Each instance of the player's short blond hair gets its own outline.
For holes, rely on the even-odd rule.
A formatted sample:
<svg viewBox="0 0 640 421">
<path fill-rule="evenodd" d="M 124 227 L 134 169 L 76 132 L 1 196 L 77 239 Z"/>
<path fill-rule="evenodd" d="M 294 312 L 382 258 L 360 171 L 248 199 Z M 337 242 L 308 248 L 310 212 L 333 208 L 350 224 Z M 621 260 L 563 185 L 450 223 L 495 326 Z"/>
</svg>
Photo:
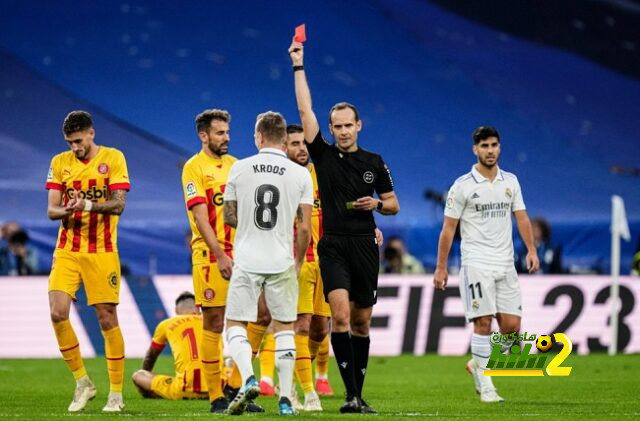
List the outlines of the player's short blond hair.
<svg viewBox="0 0 640 421">
<path fill-rule="evenodd" d="M 256 133 L 261 133 L 264 139 L 270 143 L 280 144 L 285 142 L 287 131 L 287 124 L 283 116 L 279 113 L 271 111 L 268 111 L 257 115 Z"/>
</svg>

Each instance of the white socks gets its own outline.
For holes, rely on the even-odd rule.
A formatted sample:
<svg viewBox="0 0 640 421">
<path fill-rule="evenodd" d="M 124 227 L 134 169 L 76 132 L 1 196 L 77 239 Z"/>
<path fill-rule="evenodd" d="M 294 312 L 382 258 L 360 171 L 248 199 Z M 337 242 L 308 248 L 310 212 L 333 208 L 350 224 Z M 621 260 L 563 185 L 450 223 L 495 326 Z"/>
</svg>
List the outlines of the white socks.
<svg viewBox="0 0 640 421">
<path fill-rule="evenodd" d="M 490 335 L 480 335 L 475 333 L 472 335 L 471 348 L 472 357 L 475 363 L 478 375 L 478 379 L 480 380 L 483 389 L 487 386 L 493 387 L 492 378 L 483 376 L 484 371 L 490 358 L 492 351 L 492 346 L 490 342 Z"/>
<path fill-rule="evenodd" d="M 280 398 L 284 397 L 291 398 L 291 393 L 295 363 L 296 349 L 294 337 L 294 331 L 290 330 L 286 331 L 281 331 L 274 334 L 275 344 L 275 354 L 276 368 L 278 373 L 280 385 Z"/>
<path fill-rule="evenodd" d="M 226 337 L 229 349 L 229 353 L 238 367 L 242 378 L 242 385 L 244 386 L 248 378 L 253 375 L 252 356 L 252 349 L 247 337 L 246 327 L 233 326 L 227 329 L 226 333 Z"/>
</svg>

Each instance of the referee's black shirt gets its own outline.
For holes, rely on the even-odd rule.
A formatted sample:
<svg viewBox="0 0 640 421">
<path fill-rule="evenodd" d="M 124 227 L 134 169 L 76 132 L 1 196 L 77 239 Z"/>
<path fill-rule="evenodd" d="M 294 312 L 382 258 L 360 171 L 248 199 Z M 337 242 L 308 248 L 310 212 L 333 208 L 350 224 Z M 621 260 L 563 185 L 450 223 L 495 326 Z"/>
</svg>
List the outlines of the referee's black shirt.
<svg viewBox="0 0 640 421">
<path fill-rule="evenodd" d="M 373 196 L 374 191 L 379 195 L 393 191 L 393 184 L 390 172 L 380 155 L 366 151 L 360 147 L 354 152 L 341 152 L 336 145 L 329 145 L 319 131 L 312 143 L 307 143 L 308 150 L 316 169 L 323 216 L 323 230 L 324 234 L 345 235 L 374 235 L 375 223 L 372 211 L 365 211 L 349 209 L 347 204 L 366 196 Z"/>
</svg>

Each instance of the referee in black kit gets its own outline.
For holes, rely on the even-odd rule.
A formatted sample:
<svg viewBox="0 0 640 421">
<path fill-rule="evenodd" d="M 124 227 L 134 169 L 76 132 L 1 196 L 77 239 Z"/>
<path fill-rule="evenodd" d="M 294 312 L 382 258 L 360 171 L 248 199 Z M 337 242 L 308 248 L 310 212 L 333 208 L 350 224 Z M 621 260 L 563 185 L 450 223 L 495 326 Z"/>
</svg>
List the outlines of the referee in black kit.
<svg viewBox="0 0 640 421">
<path fill-rule="evenodd" d="M 309 152 L 316 169 L 323 213 L 323 236 L 318 245 L 321 273 L 324 284 L 324 294 L 330 305 L 332 314 L 331 343 L 346 390 L 346 401 L 339 411 L 345 413 L 376 413 L 361 397 L 369 354 L 369 331 L 373 306 L 376 302 L 379 262 L 379 251 L 374 235 L 375 226 L 373 211 L 388 215 L 397 214 L 399 208 L 390 173 L 381 156 L 358 147 L 357 140 L 362 124 L 353 105 L 342 102 L 333 106 L 329 114 L 329 129 L 337 143 L 330 145 L 323 139 L 317 119 L 312 109 L 311 96 L 303 68 L 303 44 L 294 41 L 288 50 L 292 59 L 297 103 Z M 375 191 L 380 199 L 371 197 Z"/>
</svg>

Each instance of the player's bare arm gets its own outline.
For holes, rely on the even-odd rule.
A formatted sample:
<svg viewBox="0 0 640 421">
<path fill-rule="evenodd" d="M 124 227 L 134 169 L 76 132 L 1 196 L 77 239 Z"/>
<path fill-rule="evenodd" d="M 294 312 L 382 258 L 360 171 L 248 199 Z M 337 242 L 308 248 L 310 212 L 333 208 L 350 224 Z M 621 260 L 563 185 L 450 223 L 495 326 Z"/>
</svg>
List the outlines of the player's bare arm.
<svg viewBox="0 0 640 421">
<path fill-rule="evenodd" d="M 529 273 L 535 273 L 539 268 L 539 258 L 538 258 L 530 220 L 525 210 L 514 211 L 517 226 L 520 236 L 527 249 L 526 262 L 527 268 Z"/>
<path fill-rule="evenodd" d="M 121 215 L 125 208 L 127 190 L 119 190 L 112 191 L 109 199 L 102 203 L 92 202 L 89 209 L 87 206 L 87 200 L 79 198 L 72 203 L 71 202 L 67 205 L 74 211 L 88 210 L 94 212 L 108 214 Z M 77 197 L 77 191 L 75 191 L 74 197 Z"/>
<path fill-rule="evenodd" d="M 208 216 L 207 205 L 203 203 L 199 203 L 191 207 L 191 211 L 193 215 L 196 226 L 210 251 L 216 258 L 218 268 L 224 279 L 230 279 L 233 263 L 230 257 L 228 257 L 220 246 L 212 227 L 209 222 Z"/>
<path fill-rule="evenodd" d="M 237 227 L 237 221 L 238 223 L 237 214 L 237 201 L 225 201 L 223 206 L 224 220 L 226 224 L 235 228 Z"/>
<path fill-rule="evenodd" d="M 53 220 L 57 220 L 62 219 L 71 215 L 74 211 L 73 209 L 67 206 L 62 206 L 62 200 L 63 194 L 60 190 L 50 189 L 48 192 L 48 202 L 47 215 L 49 219 Z"/>
<path fill-rule="evenodd" d="M 319 131 L 318 121 L 312 108 L 312 103 L 310 91 L 304 70 L 294 71 L 295 91 L 298 108 L 303 128 L 305 140 L 310 143 L 312 143 Z M 293 66 L 303 66 L 304 57 L 303 46 L 300 42 L 293 41 L 288 50 Z"/>
<path fill-rule="evenodd" d="M 143 361 L 142 370 L 146 370 L 151 372 L 158 358 L 162 351 L 151 346 L 150 346 L 147 352 Z"/>
<path fill-rule="evenodd" d="M 445 289 L 448 279 L 448 275 L 447 266 L 448 258 L 455 234 L 458 223 L 458 219 L 445 216 L 442 229 L 439 237 L 437 261 L 436 269 L 434 275 L 434 285 L 436 289 L 443 290 Z"/>
<path fill-rule="evenodd" d="M 296 258 L 295 262 L 296 272 L 299 274 L 302 265 L 311 239 L 311 223 L 312 205 L 304 204 L 300 204 L 297 211 L 297 226 L 295 242 L 296 246 Z"/>
<path fill-rule="evenodd" d="M 368 196 L 357 199 L 354 203 L 354 210 L 371 211 L 378 209 L 379 204 L 381 204 L 379 211 L 381 214 L 388 215 L 394 215 L 398 213 L 400 209 L 397 197 L 394 192 L 389 192 L 379 195 L 379 199 Z"/>
</svg>

